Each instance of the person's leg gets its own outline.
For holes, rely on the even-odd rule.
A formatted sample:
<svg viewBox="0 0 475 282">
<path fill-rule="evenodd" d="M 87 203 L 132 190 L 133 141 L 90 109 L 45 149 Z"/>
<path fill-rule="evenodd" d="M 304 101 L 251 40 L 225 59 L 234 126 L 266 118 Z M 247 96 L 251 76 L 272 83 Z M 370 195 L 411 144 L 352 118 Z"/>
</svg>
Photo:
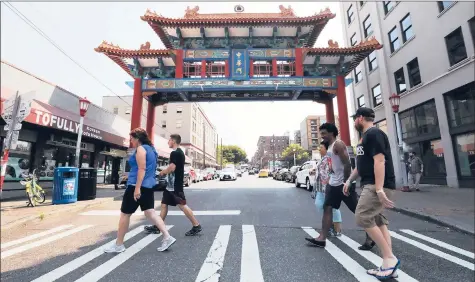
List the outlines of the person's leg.
<svg viewBox="0 0 475 282">
<path fill-rule="evenodd" d="M 128 230 L 129 227 L 131 214 L 126 214 L 122 212 L 121 211 L 119 222 L 117 238 L 116 243 L 117 246 L 123 245 L 125 235 Z"/>
<path fill-rule="evenodd" d="M 168 211 L 168 204 L 171 203 L 170 194 L 170 192 L 165 190 L 163 193 L 162 199 L 161 202 L 160 216 L 164 222 L 164 219 L 165 221 Z M 159 230 L 158 226 L 152 225 L 148 226 L 145 226 L 144 228 L 147 233 L 158 234 L 160 233 L 160 228 Z"/>
<path fill-rule="evenodd" d="M 321 192 L 316 192 L 315 201 L 315 205 L 317 209 L 317 212 L 323 213 L 323 206 L 325 198 L 325 194 Z"/>
<path fill-rule="evenodd" d="M 354 184 L 352 184 L 352 188 L 351 186 L 349 193 L 350 192 L 349 196 L 344 196 L 343 199 L 344 202 L 350 210 L 354 213 L 356 212 L 356 209 L 359 202 L 357 193 Z M 370 250 L 374 247 L 375 243 L 369 236 L 366 232 L 365 237 L 365 242 L 357 248 L 360 250 Z M 360 195 L 363 195 L 363 191 L 362 194 Z"/>
<path fill-rule="evenodd" d="M 164 221 L 166 219 L 168 212 L 168 205 L 162 202 L 161 206 L 160 215 L 161 219 Z"/>
<path fill-rule="evenodd" d="M 154 226 L 158 227 L 158 228 L 163 235 L 166 240 L 170 235 L 162 218 L 155 213 L 157 212 L 153 209 L 148 209 L 144 211 L 145 216 L 154 224 Z"/>
<path fill-rule="evenodd" d="M 409 173 L 408 176 L 408 185 L 410 190 L 413 190 L 414 188 L 415 175 L 411 173 Z"/>
<path fill-rule="evenodd" d="M 421 173 L 417 173 L 416 175 L 415 173 L 415 184 L 414 184 L 416 192 L 417 191 L 419 191 L 419 184 L 421 176 Z"/>
<path fill-rule="evenodd" d="M 181 210 L 184 212 L 185 216 L 189 219 L 193 226 L 197 226 L 200 225 L 198 221 L 195 217 L 192 210 L 186 205 L 177 205 L 180 209 Z"/>
<path fill-rule="evenodd" d="M 339 209 L 333 209 L 333 226 L 335 233 L 336 237 L 337 236 L 341 235 L 341 226 L 342 220 L 341 213 Z"/>
</svg>

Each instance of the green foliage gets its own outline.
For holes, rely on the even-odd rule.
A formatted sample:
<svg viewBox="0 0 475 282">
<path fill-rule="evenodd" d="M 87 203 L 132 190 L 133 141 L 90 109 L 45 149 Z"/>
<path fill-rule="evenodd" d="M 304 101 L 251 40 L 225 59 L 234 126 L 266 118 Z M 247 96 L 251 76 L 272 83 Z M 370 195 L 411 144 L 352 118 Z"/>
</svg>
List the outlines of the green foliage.
<svg viewBox="0 0 475 282">
<path fill-rule="evenodd" d="M 297 163 L 300 163 L 306 161 L 310 158 L 309 154 L 301 145 L 297 144 L 291 144 L 283 151 L 282 156 L 284 161 L 293 162 L 294 154 L 295 151 L 295 156 Z"/>
<path fill-rule="evenodd" d="M 245 151 L 243 149 L 236 145 L 223 145 L 221 151 L 221 146 L 218 146 L 218 159 L 217 161 L 220 165 L 221 159 L 221 152 L 222 150 L 223 158 L 223 166 L 227 164 L 238 164 L 241 162 L 247 162 L 247 155 Z"/>
</svg>

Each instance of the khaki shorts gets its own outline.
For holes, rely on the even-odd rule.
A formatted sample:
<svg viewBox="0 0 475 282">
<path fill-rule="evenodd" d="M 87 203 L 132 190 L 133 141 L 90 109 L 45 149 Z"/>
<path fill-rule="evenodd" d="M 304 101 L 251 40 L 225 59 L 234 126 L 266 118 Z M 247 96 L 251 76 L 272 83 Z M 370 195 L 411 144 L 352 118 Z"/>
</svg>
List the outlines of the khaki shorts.
<svg viewBox="0 0 475 282">
<path fill-rule="evenodd" d="M 359 226 L 363 228 L 371 228 L 377 226 L 388 225 L 389 223 L 385 216 L 382 213 L 384 208 L 377 195 L 375 185 L 363 185 L 362 190 L 355 213 L 356 221 Z M 390 200 L 392 198 L 393 190 L 385 188 L 383 189 Z"/>
</svg>

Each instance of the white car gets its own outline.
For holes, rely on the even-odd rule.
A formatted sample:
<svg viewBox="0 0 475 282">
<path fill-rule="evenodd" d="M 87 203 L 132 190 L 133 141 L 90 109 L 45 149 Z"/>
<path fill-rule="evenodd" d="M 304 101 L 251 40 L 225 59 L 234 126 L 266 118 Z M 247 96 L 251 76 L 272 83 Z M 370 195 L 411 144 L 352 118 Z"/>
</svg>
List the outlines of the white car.
<svg viewBox="0 0 475 282">
<path fill-rule="evenodd" d="M 308 161 L 303 164 L 298 170 L 296 174 L 295 183 L 295 187 L 299 187 L 303 184 L 305 185 L 307 190 L 311 191 L 313 186 L 315 182 L 315 177 L 316 169 L 317 165 L 320 160 L 311 160 L 313 161 Z"/>
<path fill-rule="evenodd" d="M 235 170 L 233 168 L 227 167 L 221 171 L 219 177 L 221 182 L 222 181 L 227 180 L 231 180 L 235 181 L 237 179 L 237 175 Z"/>
<path fill-rule="evenodd" d="M 196 177 L 196 182 L 200 182 L 204 180 L 203 177 L 203 172 L 199 169 L 195 169 Z"/>
</svg>

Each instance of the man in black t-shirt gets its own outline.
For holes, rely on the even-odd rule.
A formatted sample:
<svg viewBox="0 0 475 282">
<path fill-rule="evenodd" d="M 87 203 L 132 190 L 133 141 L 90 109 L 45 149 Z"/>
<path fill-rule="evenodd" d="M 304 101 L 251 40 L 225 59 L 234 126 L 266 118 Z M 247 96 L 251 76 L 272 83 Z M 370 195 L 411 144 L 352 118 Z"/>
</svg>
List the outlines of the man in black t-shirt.
<svg viewBox="0 0 475 282">
<path fill-rule="evenodd" d="M 166 169 L 160 172 L 160 176 L 167 175 L 167 185 L 166 189 L 163 193 L 163 197 L 161 203 L 161 209 L 160 216 L 164 221 L 168 212 L 168 206 L 178 206 L 184 213 L 191 222 L 193 226 L 192 229 L 185 233 L 186 236 L 193 236 L 202 231 L 201 226 L 194 216 L 193 212 L 187 205 L 186 199 L 183 188 L 184 176 L 185 155 L 179 146 L 181 142 L 181 136 L 177 134 L 172 134 L 168 142 L 169 147 L 173 150 L 170 156 L 170 164 Z M 148 233 L 153 233 L 158 234 L 160 230 L 155 226 L 146 226 L 145 229 Z"/>
<path fill-rule="evenodd" d="M 355 213 L 357 224 L 365 229 L 365 230 L 374 241 L 381 251 L 383 258 L 383 262 L 380 268 L 367 270 L 368 274 L 374 276 L 380 280 L 388 279 L 397 276 L 396 272 L 401 262 L 394 255 L 392 251 L 391 237 L 387 227 L 388 221 L 382 213 L 384 208 L 391 208 L 395 205 L 389 198 L 395 189 L 395 178 L 393 165 L 389 141 L 387 136 L 384 132 L 373 125 L 375 115 L 373 109 L 363 107 L 358 109 L 353 117 L 355 128 L 362 133 L 362 137 L 356 149 L 357 161 L 357 166 L 354 170 L 345 184 L 343 189 L 346 195 L 351 182 L 359 176 L 361 177 L 362 192 Z"/>
</svg>

